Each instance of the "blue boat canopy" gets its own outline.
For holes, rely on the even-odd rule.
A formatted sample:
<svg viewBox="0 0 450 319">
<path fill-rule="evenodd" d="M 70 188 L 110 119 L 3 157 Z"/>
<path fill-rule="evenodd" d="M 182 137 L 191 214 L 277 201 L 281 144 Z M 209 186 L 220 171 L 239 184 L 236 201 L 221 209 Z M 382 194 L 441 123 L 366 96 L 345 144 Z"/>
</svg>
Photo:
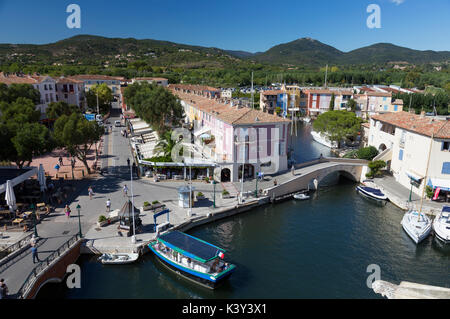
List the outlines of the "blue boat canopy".
<svg viewBox="0 0 450 319">
<path fill-rule="evenodd" d="M 362 189 L 375 195 L 381 196 L 385 195 L 379 190 L 374 188 L 368 187 L 361 187 Z"/>
<path fill-rule="evenodd" d="M 444 206 L 442 210 L 442 212 L 450 212 L 450 206 Z"/>
<path fill-rule="evenodd" d="M 201 240 L 197 238 L 186 234 L 179 231 L 174 231 L 161 235 L 156 239 L 161 242 L 170 248 L 175 250 L 186 256 L 194 259 L 204 263 L 213 259 L 217 258 L 220 252 L 224 252 L 226 251 L 211 244 Z"/>
</svg>

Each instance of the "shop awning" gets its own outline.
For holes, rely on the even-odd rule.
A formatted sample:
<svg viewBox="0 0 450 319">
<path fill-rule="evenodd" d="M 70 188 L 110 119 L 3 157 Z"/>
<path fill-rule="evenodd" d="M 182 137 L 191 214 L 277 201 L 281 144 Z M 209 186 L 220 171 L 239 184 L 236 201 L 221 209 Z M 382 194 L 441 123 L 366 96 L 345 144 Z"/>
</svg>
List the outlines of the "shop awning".
<svg viewBox="0 0 450 319">
<path fill-rule="evenodd" d="M 446 191 L 450 191 L 450 179 L 428 178 L 428 184 L 426 184 L 432 187 L 433 188 L 437 188 L 438 186 L 441 190 Z"/>
<path fill-rule="evenodd" d="M 197 137 L 203 134 L 211 131 L 211 128 L 206 126 L 194 132 L 194 136 Z"/>
<path fill-rule="evenodd" d="M 409 170 L 406 173 L 408 177 L 409 177 L 414 180 L 418 182 L 420 182 L 424 177 L 416 173 Z"/>
</svg>

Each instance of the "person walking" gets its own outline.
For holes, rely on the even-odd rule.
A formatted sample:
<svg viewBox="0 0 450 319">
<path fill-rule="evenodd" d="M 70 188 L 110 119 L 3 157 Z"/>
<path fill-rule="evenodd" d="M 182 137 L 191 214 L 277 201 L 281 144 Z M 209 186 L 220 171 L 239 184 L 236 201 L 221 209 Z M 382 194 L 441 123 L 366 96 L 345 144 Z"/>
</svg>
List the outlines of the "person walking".
<svg viewBox="0 0 450 319">
<path fill-rule="evenodd" d="M 60 165 L 56 164 L 54 168 L 55 168 L 57 173 L 59 173 Z"/>
<path fill-rule="evenodd" d="M 123 190 L 124 197 L 125 197 L 129 196 L 127 195 L 128 189 L 127 185 L 124 185 Z"/>
<path fill-rule="evenodd" d="M 40 262 L 40 261 L 38 257 L 37 247 L 36 246 L 32 246 L 31 249 L 33 261 L 33 263 Z"/>
<path fill-rule="evenodd" d="M 91 186 L 89 186 L 88 191 L 90 199 L 91 200 L 92 200 L 93 194 L 94 194 Z"/>
<path fill-rule="evenodd" d="M 127 160 L 128 167 L 130 167 L 130 159 L 128 157 Z"/>
<path fill-rule="evenodd" d="M 30 238 L 30 243 L 31 247 L 32 247 L 36 246 L 37 240 L 36 236 L 33 234 L 31 240 Z"/>
<path fill-rule="evenodd" d="M 4 299 L 8 298 L 8 288 L 6 284 L 5 283 L 3 278 L 1 278 L 0 281 L 0 299 Z"/>
<path fill-rule="evenodd" d="M 61 156 L 59 158 L 59 162 L 60 166 L 63 166 L 63 160 Z"/>
<path fill-rule="evenodd" d="M 71 211 L 69 205 L 66 205 L 64 209 L 64 211 L 68 219 L 70 218 L 70 215 Z"/>
<path fill-rule="evenodd" d="M 106 202 L 106 211 L 109 212 L 110 212 L 111 204 L 111 202 L 109 198 Z"/>
</svg>

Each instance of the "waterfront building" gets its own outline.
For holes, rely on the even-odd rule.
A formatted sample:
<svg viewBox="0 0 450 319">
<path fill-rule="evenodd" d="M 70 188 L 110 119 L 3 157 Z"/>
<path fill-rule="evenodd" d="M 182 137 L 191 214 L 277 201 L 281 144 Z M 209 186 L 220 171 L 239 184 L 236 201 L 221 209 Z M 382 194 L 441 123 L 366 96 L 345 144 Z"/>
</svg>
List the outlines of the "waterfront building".
<svg viewBox="0 0 450 319">
<path fill-rule="evenodd" d="M 12 84 L 27 84 L 32 85 L 35 89 L 39 91 L 40 95 L 40 100 L 36 107 L 37 110 L 40 110 L 41 114 L 41 118 L 46 118 L 45 113 L 49 103 L 58 101 L 58 96 L 56 93 L 56 80 L 49 76 L 43 76 L 35 74 L 34 75 L 16 74 L 9 74 L 0 72 L 0 83 L 4 83 L 8 86 Z"/>
<path fill-rule="evenodd" d="M 215 178 L 223 182 L 232 181 L 238 181 L 244 167 L 244 178 L 254 178 L 258 172 L 263 171 L 267 173 L 277 173 L 287 170 L 288 130 L 290 124 L 289 120 L 261 111 L 236 105 L 230 100 L 215 98 L 211 97 L 212 88 L 192 85 L 169 85 L 169 89 L 180 99 L 185 111 L 187 121 L 194 126 L 194 143 L 205 159 L 212 161 L 216 164 L 214 171 Z"/>
<path fill-rule="evenodd" d="M 120 92 L 121 84 L 126 82 L 124 77 L 111 76 L 101 75 L 76 75 L 68 78 L 75 80 L 84 82 L 84 87 L 86 91 L 90 90 L 92 86 L 97 85 L 105 84 L 111 89 L 112 93 L 116 99 L 119 99 L 121 95 L 121 90 Z"/>
<path fill-rule="evenodd" d="M 136 77 L 138 78 L 133 78 L 131 81 L 132 84 L 136 82 L 146 82 L 150 84 L 154 83 L 155 84 L 165 87 L 169 86 L 168 85 L 168 80 L 167 78 L 155 77 Z"/>
<path fill-rule="evenodd" d="M 270 114 L 275 114 L 276 112 L 276 108 L 278 107 L 283 108 L 283 99 L 286 95 L 287 96 L 285 91 L 283 90 L 267 90 L 269 91 L 264 91 L 260 93 L 260 104 L 261 110 Z"/>
<path fill-rule="evenodd" d="M 326 89 L 305 89 L 304 92 L 306 94 L 307 104 L 306 115 L 310 117 L 315 117 L 330 110 L 330 103 L 332 96 L 333 91 Z"/>
<path fill-rule="evenodd" d="M 403 100 L 396 100 L 392 103 L 392 92 L 378 92 L 374 90 L 371 91 L 364 91 L 364 93 L 356 94 L 353 96 L 357 104 L 356 114 L 359 116 L 366 119 L 373 115 L 381 113 L 396 112 L 401 112 L 403 109 Z"/>
<path fill-rule="evenodd" d="M 403 112 L 373 115 L 370 120 L 368 144 L 377 148 L 382 153 L 379 158 L 387 162 L 387 168 L 393 175 L 396 181 L 407 188 L 411 188 L 414 193 L 421 195 L 424 186 L 429 185 L 435 189 L 439 187 L 441 191 L 441 196 L 447 196 L 450 192 L 450 120 L 437 117 L 428 117 L 423 114 L 419 115 Z M 425 180 L 426 169 L 429 162 L 428 173 Z"/>
<path fill-rule="evenodd" d="M 84 81 L 78 80 L 71 78 L 61 77 L 56 79 L 56 95 L 57 93 L 56 100 L 59 101 L 63 101 L 69 104 L 75 105 L 81 109 L 84 110 L 87 104 L 86 102 Z"/>
</svg>

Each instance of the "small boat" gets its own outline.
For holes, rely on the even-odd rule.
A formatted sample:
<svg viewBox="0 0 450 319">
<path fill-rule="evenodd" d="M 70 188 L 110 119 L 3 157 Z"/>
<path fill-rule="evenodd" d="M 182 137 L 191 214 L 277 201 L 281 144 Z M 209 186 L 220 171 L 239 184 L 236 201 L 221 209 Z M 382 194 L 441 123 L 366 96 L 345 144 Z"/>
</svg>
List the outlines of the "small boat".
<svg viewBox="0 0 450 319">
<path fill-rule="evenodd" d="M 361 185 L 357 186 L 356 189 L 358 193 L 367 198 L 372 199 L 379 202 L 384 202 L 385 204 L 388 199 L 388 197 L 374 184 L 369 184 L 366 182 Z"/>
<path fill-rule="evenodd" d="M 338 148 L 338 143 L 335 141 L 330 141 L 328 137 L 323 135 L 324 134 L 315 131 L 311 131 L 311 134 L 314 140 L 317 142 L 330 148 Z"/>
<path fill-rule="evenodd" d="M 450 206 L 444 206 L 442 210 L 435 218 L 433 222 L 433 229 L 435 234 L 438 239 L 442 241 L 446 244 L 450 244 Z"/>
<path fill-rule="evenodd" d="M 105 253 L 97 259 L 99 260 L 104 264 L 128 264 L 133 262 L 137 260 L 139 256 L 139 254 L 135 253 L 119 253 L 113 254 Z"/>
<path fill-rule="evenodd" d="M 178 231 L 173 231 L 165 234 L 158 237 L 148 245 L 150 249 L 156 256 L 159 261 L 168 268 L 186 279 L 208 288 L 215 289 L 228 278 L 234 271 L 236 266 L 223 261 L 225 250 L 208 243 L 197 238 Z"/>
<path fill-rule="evenodd" d="M 406 212 L 402 219 L 401 224 L 406 232 L 416 244 L 420 243 L 423 240 L 430 234 L 431 228 L 431 222 L 427 215 L 419 212 L 415 210 L 411 210 Z"/>
<path fill-rule="evenodd" d="M 309 196 L 304 193 L 296 193 L 298 194 L 294 194 L 293 197 L 295 199 L 301 200 L 305 200 L 310 198 L 310 196 Z"/>
</svg>

